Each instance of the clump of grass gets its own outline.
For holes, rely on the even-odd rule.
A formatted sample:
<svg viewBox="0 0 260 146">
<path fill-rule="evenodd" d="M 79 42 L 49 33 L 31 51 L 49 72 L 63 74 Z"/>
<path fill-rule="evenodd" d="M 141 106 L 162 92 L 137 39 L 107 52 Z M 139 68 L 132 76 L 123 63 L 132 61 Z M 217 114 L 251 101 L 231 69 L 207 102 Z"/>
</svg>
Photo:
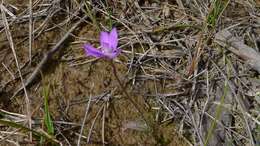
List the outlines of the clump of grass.
<svg viewBox="0 0 260 146">
<path fill-rule="evenodd" d="M 92 22 L 94 27 L 98 30 L 100 31 L 100 30 L 99 26 L 97 22 L 96 16 L 97 15 L 93 14 L 93 10 L 92 12 L 89 6 L 89 2 L 88 4 L 85 0 L 84 6 L 85 4 L 85 12 L 84 13 L 90 18 Z"/>
<path fill-rule="evenodd" d="M 213 6 L 210 12 L 207 17 L 207 22 L 208 26 L 212 27 L 213 29 L 216 25 L 218 20 L 223 12 L 227 6 L 230 0 L 217 0 L 213 1 Z"/>
</svg>

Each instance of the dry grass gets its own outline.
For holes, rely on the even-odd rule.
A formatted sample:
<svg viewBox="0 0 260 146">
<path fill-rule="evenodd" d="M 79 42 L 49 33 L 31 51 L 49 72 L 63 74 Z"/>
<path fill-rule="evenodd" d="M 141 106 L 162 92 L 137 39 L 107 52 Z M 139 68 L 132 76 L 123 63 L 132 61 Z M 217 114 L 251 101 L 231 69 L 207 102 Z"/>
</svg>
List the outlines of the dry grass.
<svg viewBox="0 0 260 146">
<path fill-rule="evenodd" d="M 260 63 L 259 59 L 260 43 L 260 0 L 178 0 L 174 1 L 142 0 L 137 1 L 133 0 L 110 1 L 94 0 L 51 0 L 6 0 L 1 2 L 0 37 L 0 145 L 152 145 L 206 145 L 210 146 L 221 145 L 260 145 L 260 123 L 259 119 L 260 107 Z M 123 50 L 120 56 L 114 60 L 118 78 L 114 76 L 113 69 L 107 60 L 97 59 L 86 57 L 82 48 L 84 42 L 98 44 L 99 31 L 108 30 L 112 26 L 117 27 L 120 36 L 119 46 Z M 52 120 L 46 126 L 46 117 L 49 113 Z M 119 85 L 118 79 L 124 84 L 123 92 Z M 42 93 L 46 87 L 50 87 L 47 95 Z M 52 123 L 54 127 L 54 133 L 48 132 Z M 48 94 L 48 106 L 45 101 Z"/>
</svg>

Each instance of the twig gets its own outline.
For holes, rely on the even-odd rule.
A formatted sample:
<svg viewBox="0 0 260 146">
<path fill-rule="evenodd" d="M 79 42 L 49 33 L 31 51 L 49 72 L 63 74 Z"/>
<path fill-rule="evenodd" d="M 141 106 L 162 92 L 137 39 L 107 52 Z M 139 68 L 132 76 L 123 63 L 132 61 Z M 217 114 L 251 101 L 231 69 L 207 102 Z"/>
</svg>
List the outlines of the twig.
<svg viewBox="0 0 260 146">
<path fill-rule="evenodd" d="M 13 80 L 15 80 L 15 76 L 14 75 L 8 67 L 2 62 L 2 64 L 3 66 L 12 77 Z"/>
<path fill-rule="evenodd" d="M 55 52 L 59 51 L 59 50 L 64 43 L 69 37 L 74 30 L 82 23 L 87 16 L 85 16 L 82 18 L 75 24 L 74 25 L 64 36 L 54 47 L 45 54 L 43 58 L 34 71 L 31 75 L 26 81 L 25 84 L 24 82 L 25 87 L 32 83 L 36 78 L 37 76 L 40 72 L 46 63 L 49 59 L 50 58 L 52 57 Z M 20 88 L 15 92 L 11 98 L 11 99 L 17 95 L 21 90 L 22 92 L 22 87 Z"/>
<path fill-rule="evenodd" d="M 106 108 L 106 104 L 104 103 L 103 111 L 102 124 L 102 140 L 103 146 L 105 146 L 105 120 Z"/>
<path fill-rule="evenodd" d="M 23 90 L 25 94 L 26 109 L 27 114 L 27 118 L 29 125 L 29 129 L 33 128 L 32 127 L 31 115 L 30 110 L 30 101 L 26 90 L 26 86 L 24 82 L 20 68 L 20 67 L 17 57 L 14 44 L 10 30 L 8 22 L 6 18 L 5 11 L 4 13 L 3 6 L 4 8 L 3 4 L 3 0 L 0 6 L 1 8 L 2 18 L 4 22 L 5 30 L 7 38 L 8 38 L 9 44 L 12 50 L 15 60 L 17 69 L 18 69 L 19 74 L 22 85 L 23 86 L 19 89 L 22 90 Z M 32 141 L 32 132 L 30 132 L 30 141 Z"/>
<path fill-rule="evenodd" d="M 29 0 L 29 58 L 30 62 L 29 60 L 30 63 L 29 63 L 31 66 L 32 56 L 32 35 L 33 29 L 32 31 L 33 27 L 32 29 L 33 24 L 32 19 L 33 19 L 32 6 L 32 0 Z"/>
<path fill-rule="evenodd" d="M 80 134 L 78 139 L 77 146 L 80 146 L 80 142 L 82 135 L 84 127 L 86 120 L 89 110 L 92 96 L 90 96 L 89 99 L 88 103 L 86 107 L 86 111 L 85 114 L 81 127 Z"/>
<path fill-rule="evenodd" d="M 91 126 L 89 130 L 89 133 L 87 137 L 87 143 L 91 142 L 90 141 L 91 135 L 91 133 L 94 127 L 96 121 L 98 117 L 98 116 L 104 107 L 105 106 L 106 106 L 104 103 L 103 105 L 99 110 L 97 113 L 97 114 L 94 118 L 92 122 Z"/>
<path fill-rule="evenodd" d="M 229 87 L 231 92 L 234 96 L 235 99 L 238 104 L 238 107 L 242 114 L 244 120 L 246 124 L 245 123 L 247 131 L 249 136 L 251 140 L 251 145 L 254 146 L 255 146 L 254 140 L 251 130 L 246 113 L 248 112 L 246 111 L 245 110 L 245 106 L 243 102 L 242 101 L 241 97 L 238 96 L 233 87 L 234 86 L 228 79 L 228 78 L 218 66 L 212 59 L 211 61 L 218 71 L 220 72 L 227 82 L 227 84 Z"/>
<path fill-rule="evenodd" d="M 235 37 L 227 30 L 223 30 L 219 32 L 218 32 L 215 37 L 216 37 L 215 42 L 216 42 L 222 46 L 226 46 L 228 50 L 245 60 L 251 67 L 259 73 L 260 73 L 260 56 L 259 52 L 255 51 L 256 50 L 246 45 L 239 40 Z"/>
</svg>

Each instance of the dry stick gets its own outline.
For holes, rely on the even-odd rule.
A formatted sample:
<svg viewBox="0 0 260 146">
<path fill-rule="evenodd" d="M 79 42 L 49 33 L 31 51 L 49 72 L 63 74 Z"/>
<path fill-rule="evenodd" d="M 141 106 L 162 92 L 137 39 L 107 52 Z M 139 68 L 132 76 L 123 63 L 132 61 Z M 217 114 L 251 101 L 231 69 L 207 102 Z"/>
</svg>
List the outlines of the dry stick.
<svg viewBox="0 0 260 146">
<path fill-rule="evenodd" d="M 15 76 L 14 75 L 8 67 L 2 62 L 3 67 L 5 68 L 12 77 L 13 80 L 15 80 Z"/>
<path fill-rule="evenodd" d="M 32 32 L 33 32 L 32 28 L 33 22 L 32 21 L 33 17 L 32 8 L 32 0 L 29 0 L 29 63 L 31 66 L 32 58 Z"/>
<path fill-rule="evenodd" d="M 16 66 L 18 70 L 22 85 L 21 90 L 24 90 L 25 94 L 26 109 L 27 114 L 27 118 L 29 125 L 30 130 L 32 127 L 31 115 L 30 110 L 30 101 L 26 90 L 26 86 L 24 82 L 20 68 L 20 67 L 15 50 L 14 42 L 13 41 L 9 26 L 8 21 L 7 21 L 5 13 L 3 9 L 4 5 L 3 7 L 3 0 L 0 6 L 1 8 L 2 17 L 5 29 L 6 34 L 8 41 L 13 53 L 15 59 L 16 65 Z M 30 132 L 30 141 L 32 141 L 32 132 Z"/>
<path fill-rule="evenodd" d="M 31 75 L 26 81 L 24 84 L 26 88 L 26 86 L 27 86 L 34 81 L 37 76 L 48 60 L 50 58 L 51 58 L 54 53 L 58 51 L 61 47 L 71 34 L 84 20 L 87 16 L 85 16 L 82 18 L 75 24 L 74 25 L 64 36 L 54 47 L 45 54 L 43 58 L 34 71 Z M 11 98 L 11 99 L 17 95 L 21 90 L 22 92 L 23 87 L 22 87 L 18 89 Z"/>
<path fill-rule="evenodd" d="M 91 134 L 95 125 L 96 119 L 97 121 L 98 116 L 104 107 L 106 105 L 104 104 L 99 110 L 93 120 L 91 124 L 91 128 L 90 126 L 89 131 L 87 138 L 87 144 L 91 143 L 90 142 Z"/>
<path fill-rule="evenodd" d="M 250 47 L 231 34 L 228 30 L 224 29 L 216 34 L 215 39 L 214 41 L 220 45 L 227 48 L 230 51 L 241 58 L 245 60 L 246 64 L 247 63 L 255 70 L 260 74 L 260 53 L 255 50 L 255 49 Z"/>
<path fill-rule="evenodd" d="M 146 123 L 147 124 L 149 124 L 148 121 L 147 121 L 142 113 L 142 112 L 136 103 L 134 102 L 125 89 L 125 88 L 119 78 L 117 74 L 116 68 L 113 62 L 114 61 L 110 61 L 112 67 L 113 73 L 114 74 L 116 79 L 120 86 L 122 91 L 127 97 L 127 98 L 134 106 L 137 110 L 140 115 Z"/>
<path fill-rule="evenodd" d="M 232 84 L 228 79 L 227 77 L 223 72 L 213 60 L 211 60 L 211 61 L 216 68 L 222 75 L 227 82 L 228 85 L 232 94 L 233 94 L 235 99 L 238 104 L 239 109 L 241 112 L 244 120 L 246 124 L 246 127 L 248 131 L 249 136 L 251 140 L 251 145 L 254 146 L 255 146 L 254 139 L 252 135 L 253 135 L 251 131 L 251 129 L 249 125 L 248 119 L 246 117 L 246 113 L 247 113 L 249 112 L 245 111 L 245 106 L 243 102 L 242 101 L 241 97 L 238 96 L 234 88 L 231 88 L 235 85 L 232 85 Z"/>
<path fill-rule="evenodd" d="M 90 105 L 92 98 L 92 94 L 89 98 L 88 105 L 87 103 L 86 110 L 83 120 L 80 131 L 80 134 L 77 142 L 77 146 L 80 146 L 80 143 L 84 128 L 84 127 L 87 117 L 90 107 Z"/>
<path fill-rule="evenodd" d="M 105 146 L 105 121 L 106 107 L 106 103 L 103 104 L 105 104 L 103 108 L 103 112 L 102 123 L 102 142 L 103 146 Z"/>
</svg>

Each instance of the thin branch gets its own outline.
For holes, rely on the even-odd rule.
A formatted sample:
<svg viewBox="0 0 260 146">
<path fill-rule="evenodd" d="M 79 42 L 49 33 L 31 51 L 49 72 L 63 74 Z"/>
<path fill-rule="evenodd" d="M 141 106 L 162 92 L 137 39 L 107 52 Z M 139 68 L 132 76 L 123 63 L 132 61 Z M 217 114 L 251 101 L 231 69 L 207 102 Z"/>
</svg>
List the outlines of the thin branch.
<svg viewBox="0 0 260 146">
<path fill-rule="evenodd" d="M 10 30 L 8 22 L 6 18 L 5 11 L 4 13 L 3 6 L 4 8 L 3 4 L 3 0 L 0 6 L 1 8 L 2 18 L 4 23 L 6 35 L 10 46 L 12 50 L 13 55 L 15 59 L 16 66 L 18 70 L 20 78 L 22 85 L 21 91 L 23 88 L 23 90 L 25 94 L 26 109 L 27 113 L 27 118 L 29 125 L 29 129 L 33 128 L 32 127 L 31 115 L 30 110 L 30 101 L 27 93 L 26 86 L 24 82 L 20 68 L 20 67 L 16 53 L 14 44 Z M 30 141 L 32 141 L 32 132 L 30 132 Z"/>
</svg>

